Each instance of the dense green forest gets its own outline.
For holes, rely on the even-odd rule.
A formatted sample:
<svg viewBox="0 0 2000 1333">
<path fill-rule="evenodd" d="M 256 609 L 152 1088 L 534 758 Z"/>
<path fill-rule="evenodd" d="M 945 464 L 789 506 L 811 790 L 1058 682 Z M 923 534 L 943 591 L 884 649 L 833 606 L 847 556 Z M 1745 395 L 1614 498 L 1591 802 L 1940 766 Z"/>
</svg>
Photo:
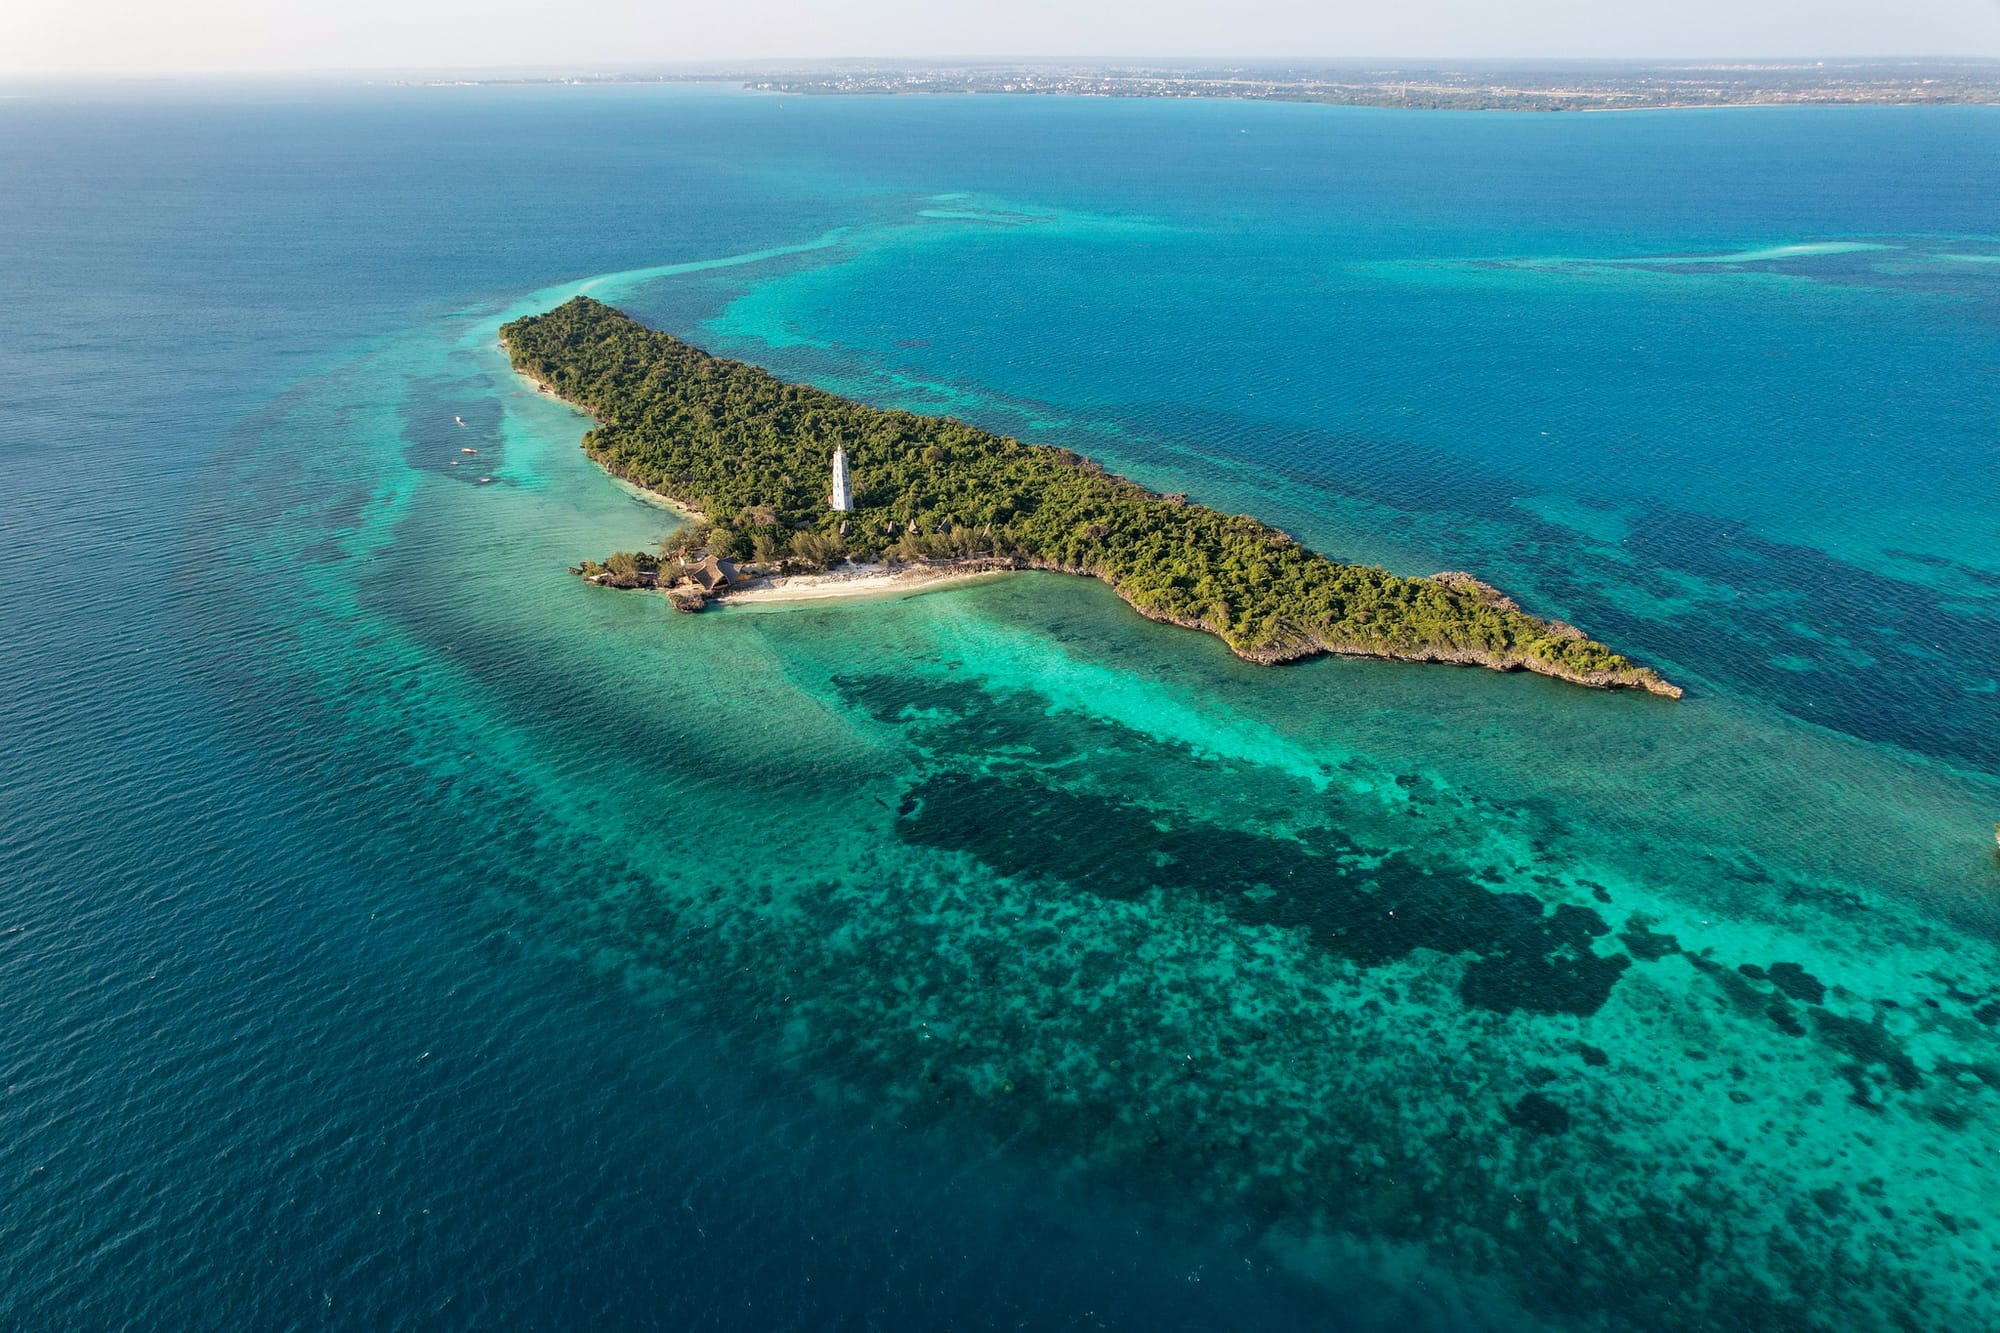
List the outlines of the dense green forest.
<svg viewBox="0 0 2000 1333">
<path fill-rule="evenodd" d="M 1651 671 L 1570 629 L 1532 617 L 1470 579 L 1400 578 L 1378 568 L 1329 561 L 1261 522 L 1157 494 L 1060 448 L 1030 445 L 951 419 L 880 409 L 804 385 L 787 384 L 755 366 L 718 357 L 581 296 L 546 314 L 508 323 L 501 334 L 516 367 L 597 418 L 583 448 L 609 471 L 699 511 L 707 521 L 701 538 L 720 555 L 821 565 L 845 556 L 904 559 L 994 556 L 1101 578 L 1146 616 L 1212 631 L 1247 659 L 1272 662 L 1328 651 L 1524 668 L 1586 683 L 1679 693 Z M 855 509 L 844 515 L 829 509 L 830 454 L 844 446 L 852 469 Z"/>
</svg>

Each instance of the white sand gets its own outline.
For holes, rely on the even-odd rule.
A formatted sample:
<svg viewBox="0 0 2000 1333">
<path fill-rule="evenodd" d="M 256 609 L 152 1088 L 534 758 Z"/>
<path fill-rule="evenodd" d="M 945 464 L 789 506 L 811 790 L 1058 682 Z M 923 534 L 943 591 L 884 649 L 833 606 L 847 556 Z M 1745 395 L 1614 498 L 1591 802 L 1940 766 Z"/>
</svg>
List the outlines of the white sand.
<svg viewBox="0 0 2000 1333">
<path fill-rule="evenodd" d="M 651 507 L 660 509 L 672 514 L 685 522 L 700 522 L 705 517 L 698 511 L 683 505 L 659 493 L 606 473 L 616 486 L 634 498 Z"/>
<path fill-rule="evenodd" d="M 716 598 L 717 604 L 730 605 L 810 601 L 885 594 L 902 594 L 923 588 L 987 577 L 1008 571 L 921 565 L 892 568 L 877 564 L 848 566 L 823 574 L 776 576 L 761 579 L 744 587 L 727 591 Z"/>
</svg>

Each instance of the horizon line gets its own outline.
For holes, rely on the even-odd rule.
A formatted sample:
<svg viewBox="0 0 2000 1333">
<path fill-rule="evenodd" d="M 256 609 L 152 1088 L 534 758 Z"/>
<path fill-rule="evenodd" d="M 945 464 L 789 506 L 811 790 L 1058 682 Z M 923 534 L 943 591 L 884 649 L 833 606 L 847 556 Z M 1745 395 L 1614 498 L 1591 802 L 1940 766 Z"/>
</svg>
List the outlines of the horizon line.
<svg viewBox="0 0 2000 1333">
<path fill-rule="evenodd" d="M 55 70 L 0 70 L 0 79 L 28 81 L 141 80 L 244 79 L 512 75 L 616 77 L 668 72 L 691 73 L 713 72 L 720 81 L 781 67 L 864 65 L 890 68 L 936 66 L 1085 66 L 1109 70 L 1131 67 L 1163 68 L 1188 63 L 1267 69 L 1395 64 L 1414 65 L 1466 64 L 1499 67 L 1550 64 L 1659 67 L 1804 66 L 1835 64 L 1915 64 L 2000 66 L 2000 53 L 1979 55 L 1895 52 L 1819 54 L 1601 55 L 1483 55 L 1401 54 L 1277 56 L 1199 54 L 1111 55 L 919 55 L 721 56 L 595 62 L 587 59 L 549 63 L 312 65 L 153 70 L 78 67 Z"/>
</svg>

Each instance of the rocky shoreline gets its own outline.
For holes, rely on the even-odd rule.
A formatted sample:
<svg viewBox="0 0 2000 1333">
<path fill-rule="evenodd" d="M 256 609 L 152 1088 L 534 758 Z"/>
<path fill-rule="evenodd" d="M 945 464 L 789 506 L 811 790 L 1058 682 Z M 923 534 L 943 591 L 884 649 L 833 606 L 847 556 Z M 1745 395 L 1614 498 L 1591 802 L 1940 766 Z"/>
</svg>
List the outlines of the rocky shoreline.
<svg viewBox="0 0 2000 1333">
<path fill-rule="evenodd" d="M 1282 665 L 1324 655 L 1406 662 L 1478 667 L 1503 672 L 1530 672 L 1593 689 L 1612 690 L 1634 689 L 1672 700 L 1682 699 L 1685 691 L 1648 668 L 1589 674 L 1576 672 L 1521 654 L 1501 654 L 1472 649 L 1400 651 L 1327 639 L 1310 632 L 1300 632 L 1287 642 L 1248 647 L 1234 643 L 1208 623 L 1154 611 L 1137 604 L 1114 582 L 1087 568 L 1072 568 L 1025 559 L 1016 566 L 1101 579 L 1141 616 L 1154 621 L 1214 634 L 1240 659 L 1258 665 Z M 1518 604 L 1490 585 L 1462 572 L 1447 571 L 1428 577 L 1437 582 L 1466 591 L 1471 584 L 1505 609 L 1518 610 Z M 1584 633 L 1564 621 L 1544 621 L 1554 637 L 1583 639 Z"/>
<path fill-rule="evenodd" d="M 1020 557 L 979 557 L 965 560 L 853 566 L 847 577 L 855 583 L 847 595 L 885 593 L 996 573 L 1031 570 L 1099 579 L 1148 620 L 1216 635 L 1239 660 L 1262 666 L 1284 665 L 1323 655 L 1481 668 L 1503 672 L 1531 672 L 1589 688 L 1608 690 L 1634 689 L 1672 700 L 1682 698 L 1685 691 L 1649 669 L 1591 674 L 1569 672 L 1522 654 L 1502 654 L 1473 649 L 1445 650 L 1432 648 L 1403 652 L 1333 640 L 1305 632 L 1284 643 L 1247 647 L 1232 642 L 1209 624 L 1140 607 L 1115 584 L 1093 570 Z M 762 599 L 760 593 L 779 593 L 767 600 L 785 600 L 783 589 L 802 580 L 839 581 L 839 574 L 789 574 L 753 566 L 744 570 L 745 578 L 720 589 L 702 588 L 678 570 L 679 576 L 663 583 L 660 571 L 623 578 L 582 565 L 571 570 L 599 586 L 663 591 L 676 611 L 695 614 L 708 607 Z M 1430 578 L 1463 591 L 1474 591 L 1513 611 L 1519 606 L 1499 590 L 1461 571 L 1444 571 Z M 1545 621 L 1554 637 L 1583 638 L 1582 631 L 1561 621 Z"/>
</svg>

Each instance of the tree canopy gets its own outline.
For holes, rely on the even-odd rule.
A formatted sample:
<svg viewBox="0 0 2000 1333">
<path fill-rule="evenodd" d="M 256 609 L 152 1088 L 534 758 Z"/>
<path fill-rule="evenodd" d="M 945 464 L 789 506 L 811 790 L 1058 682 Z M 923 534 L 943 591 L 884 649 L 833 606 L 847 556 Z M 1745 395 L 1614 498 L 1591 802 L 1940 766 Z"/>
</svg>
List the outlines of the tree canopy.
<svg viewBox="0 0 2000 1333">
<path fill-rule="evenodd" d="M 1652 671 L 1562 626 L 1528 615 L 1475 581 L 1399 577 L 1377 567 L 1329 561 L 1261 522 L 1155 493 L 1060 448 L 1031 445 L 953 419 L 878 408 L 805 385 L 786 383 L 755 366 L 719 357 L 582 296 L 552 311 L 510 323 L 501 332 L 515 365 L 597 418 L 582 447 L 609 471 L 703 513 L 720 550 L 764 556 L 795 550 L 821 564 L 843 552 L 901 558 L 995 555 L 1100 578 L 1148 617 L 1208 629 L 1245 657 L 1271 662 L 1326 651 L 1519 667 L 1596 685 L 1631 685 L 1677 695 Z M 844 446 L 853 478 L 854 510 L 839 514 L 829 507 L 831 453 Z"/>
</svg>

